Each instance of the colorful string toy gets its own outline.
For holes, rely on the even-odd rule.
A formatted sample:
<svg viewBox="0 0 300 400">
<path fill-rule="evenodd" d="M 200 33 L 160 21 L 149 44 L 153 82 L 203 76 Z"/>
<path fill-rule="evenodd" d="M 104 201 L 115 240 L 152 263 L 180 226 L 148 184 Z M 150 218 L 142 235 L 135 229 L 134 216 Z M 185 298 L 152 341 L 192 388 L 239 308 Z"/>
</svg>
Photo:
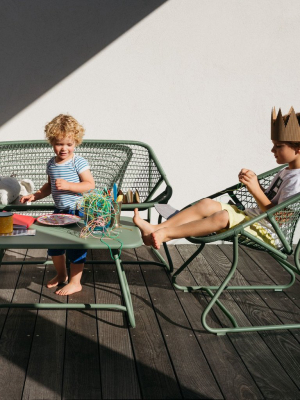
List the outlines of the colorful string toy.
<svg viewBox="0 0 300 400">
<path fill-rule="evenodd" d="M 118 258 L 120 257 L 123 245 L 122 241 L 118 239 L 119 233 L 113 230 L 116 219 L 116 215 L 120 213 L 119 205 L 115 201 L 109 191 L 105 188 L 104 190 L 95 189 L 85 193 L 77 203 L 76 208 L 84 214 L 85 226 L 81 229 L 80 238 L 86 238 L 90 236 L 95 238 L 99 238 L 99 232 L 100 234 L 100 241 L 106 245 L 110 252 L 112 259 L 114 259 L 111 248 L 108 243 L 103 241 L 103 238 L 117 240 L 120 244 Z"/>
</svg>

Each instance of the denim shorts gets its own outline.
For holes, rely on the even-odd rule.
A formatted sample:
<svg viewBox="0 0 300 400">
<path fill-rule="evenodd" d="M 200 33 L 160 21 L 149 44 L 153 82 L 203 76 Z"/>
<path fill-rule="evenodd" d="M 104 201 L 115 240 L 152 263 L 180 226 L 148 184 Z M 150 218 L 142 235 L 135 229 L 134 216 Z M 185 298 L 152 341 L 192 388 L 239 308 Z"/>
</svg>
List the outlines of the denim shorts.
<svg viewBox="0 0 300 400">
<path fill-rule="evenodd" d="M 67 250 L 59 249 L 48 249 L 48 255 L 51 256 L 58 256 L 62 255 L 66 253 L 66 256 L 68 260 L 72 263 L 77 264 L 85 263 L 87 254 L 87 251 L 84 249 L 65 249 Z M 56 214 L 68 214 L 77 215 L 82 217 L 84 215 L 78 210 L 68 210 L 70 209 L 65 210 L 55 209 L 53 213 Z"/>
</svg>

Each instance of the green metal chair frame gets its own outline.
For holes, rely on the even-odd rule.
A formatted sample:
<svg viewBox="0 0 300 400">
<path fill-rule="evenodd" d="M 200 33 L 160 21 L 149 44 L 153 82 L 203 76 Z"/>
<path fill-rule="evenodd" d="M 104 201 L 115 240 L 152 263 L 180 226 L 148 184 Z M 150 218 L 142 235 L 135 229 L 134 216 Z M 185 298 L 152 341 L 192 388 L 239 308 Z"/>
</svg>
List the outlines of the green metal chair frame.
<svg viewBox="0 0 300 400">
<path fill-rule="evenodd" d="M 151 210 L 156 203 L 167 203 L 172 194 L 172 188 L 160 163 L 150 146 L 141 142 L 132 141 L 86 140 L 76 149 L 75 153 L 82 156 L 88 160 L 95 182 L 96 188 L 111 188 L 115 182 L 125 194 L 129 189 L 134 192 L 138 190 L 141 202 L 134 204 L 122 204 L 122 211 L 131 211 L 135 208 L 147 211 L 147 220 L 150 221 Z M 0 176 L 14 176 L 19 180 L 29 178 L 33 180 L 36 190 L 42 186 L 47 180 L 46 169 L 46 163 L 54 155 L 52 147 L 45 141 L 35 140 L 34 141 L 0 142 Z M 162 266 L 172 273 L 172 263 L 166 262 L 159 252 L 153 249 L 159 261 L 121 261 L 117 255 L 117 251 L 113 250 L 114 260 L 100 261 L 86 261 L 86 264 L 116 264 L 119 279 L 125 306 L 112 305 L 68 304 L 30 304 L 1 304 L 0 308 L 75 308 L 79 309 L 84 308 L 112 308 L 127 311 L 130 324 L 134 327 L 135 323 L 129 288 L 122 264 L 153 264 Z M 26 204 L 20 204 L 0 205 L 0 210 L 12 211 L 37 216 L 54 210 L 53 198 L 48 197 L 30 205 Z M 42 262 L 22 261 L 13 264 L 37 264 Z M 0 250 L 0 265 L 5 251 Z M 159 190 L 161 185 L 165 186 L 164 190 Z M 52 261 L 45 261 L 44 264 L 52 263 Z M 2 262 L 2 264 L 10 264 L 10 262 Z"/>
<path fill-rule="evenodd" d="M 211 299 L 202 314 L 201 318 L 203 326 L 207 331 L 221 335 L 231 332 L 240 332 L 300 328 L 300 324 L 290 324 L 259 326 L 239 326 L 237 322 L 230 312 L 222 303 L 219 298 L 224 291 L 231 290 L 264 290 L 269 289 L 277 291 L 282 291 L 292 286 L 295 281 L 295 273 L 300 274 L 299 251 L 300 253 L 300 239 L 294 250 L 293 246 L 293 239 L 296 226 L 300 216 L 300 193 L 278 205 L 245 223 L 239 225 L 224 232 L 203 237 L 190 237 L 186 239 L 192 243 L 200 245 L 188 260 L 173 274 L 172 279 L 173 285 L 178 289 L 188 292 L 201 290 L 207 293 Z M 229 271 L 220 286 L 183 286 L 177 283 L 177 278 L 181 273 L 195 258 L 203 249 L 205 244 L 215 242 L 219 240 L 233 242 L 233 260 Z M 290 275 L 290 281 L 284 285 L 262 285 L 240 286 L 228 286 L 235 272 L 238 264 L 238 251 L 239 245 L 246 246 L 250 248 L 269 253 Z M 279 250 L 255 237 L 246 231 L 245 228 L 258 221 L 264 218 L 268 218 L 278 236 L 282 243 L 282 248 Z M 241 209 L 257 207 L 255 200 L 245 187 L 238 184 L 207 197 L 214 199 L 226 194 L 229 196 L 232 202 Z M 214 305 L 218 306 L 228 318 L 233 327 L 226 327 L 216 328 L 210 327 L 207 321 L 208 314 Z M 284 167 L 280 166 L 257 176 L 262 187 L 267 188 L 275 174 Z M 287 260 L 290 255 L 294 256 L 294 265 Z M 195 202 L 186 207 L 191 206 Z"/>
</svg>

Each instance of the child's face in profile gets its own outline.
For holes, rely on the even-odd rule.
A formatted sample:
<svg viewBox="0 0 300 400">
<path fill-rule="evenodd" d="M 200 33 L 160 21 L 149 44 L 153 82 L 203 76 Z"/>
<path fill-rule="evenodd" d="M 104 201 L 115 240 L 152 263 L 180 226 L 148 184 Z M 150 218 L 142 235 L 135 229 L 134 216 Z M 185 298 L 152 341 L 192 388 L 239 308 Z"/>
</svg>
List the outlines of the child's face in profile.
<svg viewBox="0 0 300 400">
<path fill-rule="evenodd" d="M 69 135 L 65 137 L 57 137 L 52 145 L 53 145 L 53 149 L 56 155 L 56 161 L 57 163 L 62 162 L 68 161 L 68 160 L 72 159 L 75 148 L 75 143 L 74 138 L 72 134 Z"/>
<path fill-rule="evenodd" d="M 278 141 L 274 141 L 273 139 L 273 147 L 271 151 L 273 152 L 275 157 L 278 164 L 293 163 L 298 157 L 299 159 L 299 150 L 294 149 L 284 142 Z"/>
</svg>

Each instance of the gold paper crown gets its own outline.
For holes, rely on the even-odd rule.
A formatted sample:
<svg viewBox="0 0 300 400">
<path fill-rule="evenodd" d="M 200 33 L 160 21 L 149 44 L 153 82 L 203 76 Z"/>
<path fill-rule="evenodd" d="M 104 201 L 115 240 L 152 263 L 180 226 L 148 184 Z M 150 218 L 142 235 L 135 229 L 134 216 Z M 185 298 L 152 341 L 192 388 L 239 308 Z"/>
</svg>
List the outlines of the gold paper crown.
<svg viewBox="0 0 300 400">
<path fill-rule="evenodd" d="M 291 107 L 289 113 L 288 112 L 289 118 L 286 125 L 281 112 L 281 109 L 279 109 L 277 117 L 276 116 L 275 106 L 272 110 L 271 119 L 271 140 L 281 141 L 285 141 L 300 142 L 300 128 L 298 120 L 293 107 Z"/>
</svg>

